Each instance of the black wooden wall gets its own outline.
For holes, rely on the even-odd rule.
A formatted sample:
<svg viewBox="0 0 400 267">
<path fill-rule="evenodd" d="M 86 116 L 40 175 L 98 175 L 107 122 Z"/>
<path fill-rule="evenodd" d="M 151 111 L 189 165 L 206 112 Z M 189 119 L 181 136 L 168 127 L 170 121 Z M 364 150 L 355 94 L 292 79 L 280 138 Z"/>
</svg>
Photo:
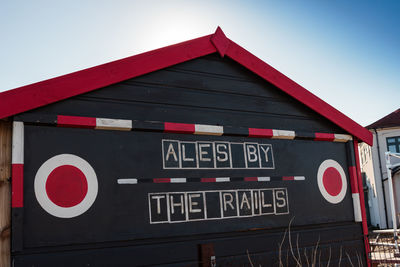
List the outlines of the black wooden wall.
<svg viewBox="0 0 400 267">
<path fill-rule="evenodd" d="M 342 143 L 322 142 L 307 140 L 275 140 L 255 138 L 220 136 L 201 136 L 150 132 L 127 132 L 64 128 L 35 124 L 34 121 L 58 115 L 191 123 L 313 132 L 345 133 L 343 130 L 231 60 L 214 54 L 110 86 L 16 116 L 16 120 L 25 121 L 24 211 L 23 238 L 12 242 L 21 242 L 23 248 L 13 251 L 14 266 L 189 266 L 199 266 L 199 244 L 213 243 L 218 265 L 238 266 L 249 265 L 247 250 L 254 264 L 265 266 L 278 265 L 280 258 L 286 266 L 294 263 L 288 240 L 290 236 L 296 256 L 298 246 L 304 263 L 304 252 L 310 259 L 313 248 L 318 246 L 317 261 L 335 263 L 341 258 L 343 266 L 349 263 L 349 257 L 355 265 L 359 260 L 365 264 L 365 256 L 361 224 L 355 223 L 349 182 L 346 196 L 340 204 L 329 204 L 319 193 L 316 177 L 319 164 L 326 159 L 334 159 L 344 168 L 348 179 L 346 145 Z M 289 207 L 287 214 L 175 223 L 149 224 L 148 193 L 252 189 L 265 189 L 270 188 L 287 188 Z M 92 207 L 82 215 L 67 219 L 53 217 L 40 207 L 33 192 L 35 174 L 42 163 L 53 156 L 65 153 L 74 154 L 86 159 L 95 169 L 99 185 L 97 198 Z M 275 169 L 181 170 L 162 169 L 161 139 L 188 141 L 209 141 L 252 142 L 273 145 Z M 142 179 L 169 177 L 201 178 L 214 177 L 291 176 L 304 175 L 306 181 L 274 181 L 267 183 L 232 182 L 228 183 L 207 183 L 118 185 L 117 178 L 138 177 Z M 287 233 L 289 222 L 293 219 L 289 235 Z M 284 239 L 280 256 L 278 249 Z"/>
</svg>

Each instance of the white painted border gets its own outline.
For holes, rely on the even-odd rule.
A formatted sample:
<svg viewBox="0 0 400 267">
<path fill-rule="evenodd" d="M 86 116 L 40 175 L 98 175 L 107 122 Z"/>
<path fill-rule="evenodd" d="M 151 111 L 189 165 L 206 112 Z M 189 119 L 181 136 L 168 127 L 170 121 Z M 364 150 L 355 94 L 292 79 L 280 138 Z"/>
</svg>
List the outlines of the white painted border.
<svg viewBox="0 0 400 267">
<path fill-rule="evenodd" d="M 241 142 L 219 141 L 186 141 L 167 139 L 161 139 L 161 149 L 162 153 L 163 169 L 170 170 L 187 170 L 191 169 L 214 170 L 220 170 L 227 169 L 231 170 L 248 169 L 260 170 L 261 169 L 275 169 L 274 156 L 272 144 L 264 143 L 250 142 L 252 143 L 245 142 Z M 243 146 L 243 150 L 245 163 L 245 166 L 247 166 L 247 158 L 245 148 L 245 144 L 257 144 L 259 150 L 260 150 L 259 145 L 266 145 L 270 146 L 271 150 L 271 155 L 272 167 L 261 167 L 262 163 L 260 161 L 260 167 L 252 167 L 232 168 L 232 151 L 231 144 L 238 144 Z M 199 167 L 198 158 L 198 150 L 197 143 L 200 142 L 212 143 L 214 148 L 216 143 L 225 143 L 229 144 L 230 167 L 216 167 L 216 162 L 214 161 L 215 166 L 211 168 L 209 167 Z M 164 141 L 171 142 L 178 142 L 179 154 L 178 158 L 179 162 L 179 167 L 166 167 L 165 164 L 164 145 Z M 196 143 L 196 167 L 182 167 L 181 164 L 182 163 L 181 156 L 181 143 Z M 214 158 L 215 160 L 215 147 L 214 149 Z"/>
<path fill-rule="evenodd" d="M 215 180 L 216 178 L 216 182 L 230 182 L 230 177 L 216 177 Z"/>
<path fill-rule="evenodd" d="M 34 182 L 34 190 L 37 199 L 42 208 L 55 217 L 64 218 L 70 218 L 78 216 L 87 211 L 95 201 L 98 191 L 98 183 L 96 173 L 89 163 L 83 159 L 73 154 L 59 154 L 49 159 L 42 164 L 36 174 Z M 56 168 L 65 165 L 71 165 L 81 170 L 87 179 L 88 189 L 86 196 L 80 203 L 72 207 L 61 207 L 52 202 L 49 198 L 46 192 L 46 182 L 51 172 Z"/>
<path fill-rule="evenodd" d="M 194 134 L 199 135 L 214 135 L 219 136 L 223 135 L 223 126 L 211 125 L 195 124 L 195 130 Z"/>
<path fill-rule="evenodd" d="M 335 137 L 333 141 L 336 142 L 345 142 L 349 141 L 353 139 L 351 135 L 341 134 L 334 134 L 334 138 Z"/>
<path fill-rule="evenodd" d="M 281 130 L 273 129 L 273 136 L 270 138 L 275 139 L 288 139 L 290 140 L 295 138 L 295 131 L 285 130 Z"/>
<path fill-rule="evenodd" d="M 186 178 L 170 178 L 170 183 L 186 183 Z"/>
<path fill-rule="evenodd" d="M 199 221 L 221 220 L 235 218 L 241 218 L 274 215 L 274 216 L 285 215 L 290 214 L 289 205 L 289 199 L 288 192 L 286 187 L 281 187 L 277 188 L 272 188 L 250 189 L 240 189 L 218 190 L 195 191 L 173 192 L 166 192 L 148 193 L 149 215 L 149 224 L 158 224 L 167 223 L 171 224 L 188 222 Z M 209 192 L 219 193 L 220 209 L 220 213 L 221 217 L 213 218 L 207 218 L 206 213 L 204 218 L 198 219 L 189 219 L 187 209 L 185 216 L 186 216 L 185 220 L 173 221 L 170 218 L 169 196 L 172 194 L 184 194 L 185 198 L 190 193 L 199 193 L 203 194 L 203 203 L 206 203 L 205 194 Z M 237 194 L 239 191 L 243 191 L 250 192 L 252 196 L 252 214 L 246 215 L 239 215 L 238 209 L 236 215 L 225 217 L 223 216 L 222 197 L 222 192 L 235 192 L 236 196 L 236 203 L 238 203 Z M 168 214 L 168 219 L 163 221 L 152 221 L 151 205 L 151 201 L 150 197 L 153 195 L 166 195 L 167 210 Z M 274 195 L 273 199 L 274 213 L 262 213 L 260 191 L 263 190 L 271 190 Z M 276 213 L 275 202 L 275 190 L 284 190 L 286 193 L 287 208 L 287 212 L 281 213 Z M 253 197 L 254 192 L 258 192 L 259 197 L 257 201 L 259 202 L 260 208 L 259 206 L 260 213 L 258 214 L 255 213 L 253 207 L 254 206 Z M 206 205 L 204 205 L 204 209 L 207 209 Z M 184 202 L 187 203 L 186 198 Z"/>
<path fill-rule="evenodd" d="M 330 159 L 326 159 L 328 160 L 323 161 L 319 167 L 317 175 L 317 180 L 319 189 L 323 197 L 329 202 L 333 204 L 337 204 L 341 202 L 345 196 L 346 195 L 347 187 L 347 181 L 345 173 L 343 169 L 339 163 L 334 160 Z M 336 169 L 339 173 L 341 177 L 342 181 L 342 189 L 340 193 L 336 196 L 333 196 L 328 193 L 325 188 L 323 184 L 323 175 L 325 171 L 328 167 L 332 167 Z"/>
<path fill-rule="evenodd" d="M 12 164 L 23 164 L 24 162 L 24 123 L 19 121 L 14 121 L 13 123 L 12 144 Z"/>
<path fill-rule="evenodd" d="M 354 212 L 355 222 L 362 222 L 361 208 L 360 204 L 360 200 L 359 193 L 352 193 L 353 204 L 354 208 Z"/>
<path fill-rule="evenodd" d="M 119 184 L 136 184 L 138 183 L 138 179 L 136 178 L 120 178 L 122 179 L 118 179 L 117 182 Z"/>
<path fill-rule="evenodd" d="M 132 128 L 132 120 L 113 119 L 101 118 L 96 118 L 96 125 L 95 129 L 112 130 L 123 130 L 130 131 Z"/>
</svg>

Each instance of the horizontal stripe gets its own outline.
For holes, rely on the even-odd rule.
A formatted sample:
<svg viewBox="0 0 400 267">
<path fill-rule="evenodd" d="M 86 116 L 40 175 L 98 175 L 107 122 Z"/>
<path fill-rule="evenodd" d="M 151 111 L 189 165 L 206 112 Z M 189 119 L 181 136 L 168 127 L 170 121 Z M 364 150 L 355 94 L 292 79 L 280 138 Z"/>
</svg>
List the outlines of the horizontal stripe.
<svg viewBox="0 0 400 267">
<path fill-rule="evenodd" d="M 216 182 L 216 178 L 201 178 L 201 182 Z"/>
<path fill-rule="evenodd" d="M 195 131 L 195 125 L 193 124 L 177 123 L 165 122 L 164 125 L 164 132 L 173 133 L 174 133 L 193 134 Z"/>
<path fill-rule="evenodd" d="M 271 178 L 270 176 L 270 181 L 276 182 L 277 181 L 282 181 L 282 177 L 272 176 Z"/>
<path fill-rule="evenodd" d="M 249 132 L 248 137 L 252 137 L 267 138 L 271 138 L 273 136 L 273 132 L 272 129 L 268 129 L 252 128 L 248 128 Z"/>
<path fill-rule="evenodd" d="M 216 180 L 216 182 L 230 182 L 230 178 L 228 177 L 217 177 Z"/>
<path fill-rule="evenodd" d="M 69 116 L 58 115 L 57 118 L 57 126 L 64 127 L 83 128 L 95 128 L 96 126 L 96 118 L 90 117 Z"/>
<path fill-rule="evenodd" d="M 195 130 L 194 134 L 201 135 L 214 135 L 219 136 L 223 135 L 223 127 L 221 126 L 209 125 L 195 124 Z"/>
<path fill-rule="evenodd" d="M 285 139 L 291 140 L 296 139 L 308 139 L 318 141 L 346 142 L 352 140 L 352 136 L 345 134 L 321 133 L 306 132 L 289 130 L 252 128 L 225 126 L 201 124 L 181 123 L 150 121 L 125 120 L 117 119 L 71 116 L 57 115 L 57 125 L 65 127 L 90 128 L 109 130 L 126 130 L 161 131 L 167 133 L 176 133 L 187 134 L 224 136 L 243 136 L 257 138 L 262 138 Z"/>
<path fill-rule="evenodd" d="M 217 182 L 258 182 L 281 181 L 298 181 L 305 180 L 305 176 L 299 176 L 267 177 L 221 177 L 199 178 L 156 178 L 152 179 L 142 178 L 143 179 L 135 178 L 121 178 L 117 180 L 118 184 L 131 184 L 152 183 L 177 183 L 200 182 L 204 183 Z"/>
<path fill-rule="evenodd" d="M 172 183 L 186 183 L 186 178 L 171 178 L 170 181 Z"/>
<path fill-rule="evenodd" d="M 223 126 L 224 135 L 233 136 L 248 136 L 249 134 L 249 130 L 248 128 L 240 127 Z"/>
<path fill-rule="evenodd" d="M 171 179 L 169 178 L 154 178 L 153 181 L 155 183 L 170 183 L 171 181 Z"/>
<path fill-rule="evenodd" d="M 97 118 L 96 121 L 96 129 L 113 130 L 121 130 L 130 131 L 132 128 L 132 120 L 111 119 L 101 118 Z"/>
<path fill-rule="evenodd" d="M 294 139 L 295 137 L 295 131 L 281 130 L 277 130 L 273 129 L 273 137 L 271 138 L 282 139 Z"/>
<path fill-rule="evenodd" d="M 335 137 L 335 135 L 331 133 L 315 133 L 315 137 L 314 140 L 319 141 L 334 141 Z"/>
<path fill-rule="evenodd" d="M 132 129 L 135 130 L 141 130 L 152 131 L 163 132 L 164 130 L 164 124 L 163 122 L 145 121 L 138 121 L 134 120 L 133 122 Z"/>
<path fill-rule="evenodd" d="M 352 136 L 351 135 L 341 134 L 334 134 L 335 137 L 333 141 L 338 142 L 346 142 L 352 140 Z"/>
<path fill-rule="evenodd" d="M 304 140 L 302 139 L 309 140 L 314 140 L 315 138 L 315 133 L 311 132 L 297 131 L 295 133 L 295 139 L 297 139 Z"/>
<path fill-rule="evenodd" d="M 117 180 L 118 184 L 136 184 L 138 183 L 138 179 L 134 178 L 122 178 L 124 179 L 119 179 Z"/>
<path fill-rule="evenodd" d="M 230 177 L 230 181 L 233 182 L 243 182 L 244 180 L 244 178 L 242 177 Z"/>
</svg>

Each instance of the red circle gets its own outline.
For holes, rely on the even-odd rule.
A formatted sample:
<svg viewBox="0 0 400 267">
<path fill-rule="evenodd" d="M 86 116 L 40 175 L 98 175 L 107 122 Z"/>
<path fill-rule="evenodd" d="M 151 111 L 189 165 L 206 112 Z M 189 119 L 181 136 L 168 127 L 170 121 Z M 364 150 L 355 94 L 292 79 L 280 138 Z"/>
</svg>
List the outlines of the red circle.
<svg viewBox="0 0 400 267">
<path fill-rule="evenodd" d="M 46 191 L 49 198 L 53 203 L 59 206 L 64 207 L 70 207 L 74 206 L 78 204 L 84 199 L 86 195 L 88 190 L 88 186 L 86 178 L 82 171 L 76 167 L 71 165 L 64 165 L 56 168 L 51 172 L 47 179 L 46 184 Z"/>
<path fill-rule="evenodd" d="M 327 192 L 332 196 L 336 196 L 341 192 L 342 188 L 342 180 L 341 176 L 339 172 L 336 168 L 332 167 L 328 167 L 325 171 L 323 175 L 323 184 Z"/>
</svg>

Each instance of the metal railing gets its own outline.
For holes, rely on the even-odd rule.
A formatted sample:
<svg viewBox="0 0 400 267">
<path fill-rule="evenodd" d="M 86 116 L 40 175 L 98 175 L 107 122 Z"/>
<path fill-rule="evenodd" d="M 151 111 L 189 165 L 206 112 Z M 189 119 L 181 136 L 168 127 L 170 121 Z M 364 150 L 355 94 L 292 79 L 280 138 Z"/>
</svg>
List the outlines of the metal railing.
<svg viewBox="0 0 400 267">
<path fill-rule="evenodd" d="M 376 230 L 369 233 L 370 254 L 369 257 L 373 266 L 400 266 L 400 254 L 396 248 L 397 242 L 396 244 L 397 238 L 396 240 L 397 235 L 393 235 L 394 231 L 393 229 L 389 229 L 385 230 Z M 399 230 L 396 231 L 399 233 Z"/>
</svg>

